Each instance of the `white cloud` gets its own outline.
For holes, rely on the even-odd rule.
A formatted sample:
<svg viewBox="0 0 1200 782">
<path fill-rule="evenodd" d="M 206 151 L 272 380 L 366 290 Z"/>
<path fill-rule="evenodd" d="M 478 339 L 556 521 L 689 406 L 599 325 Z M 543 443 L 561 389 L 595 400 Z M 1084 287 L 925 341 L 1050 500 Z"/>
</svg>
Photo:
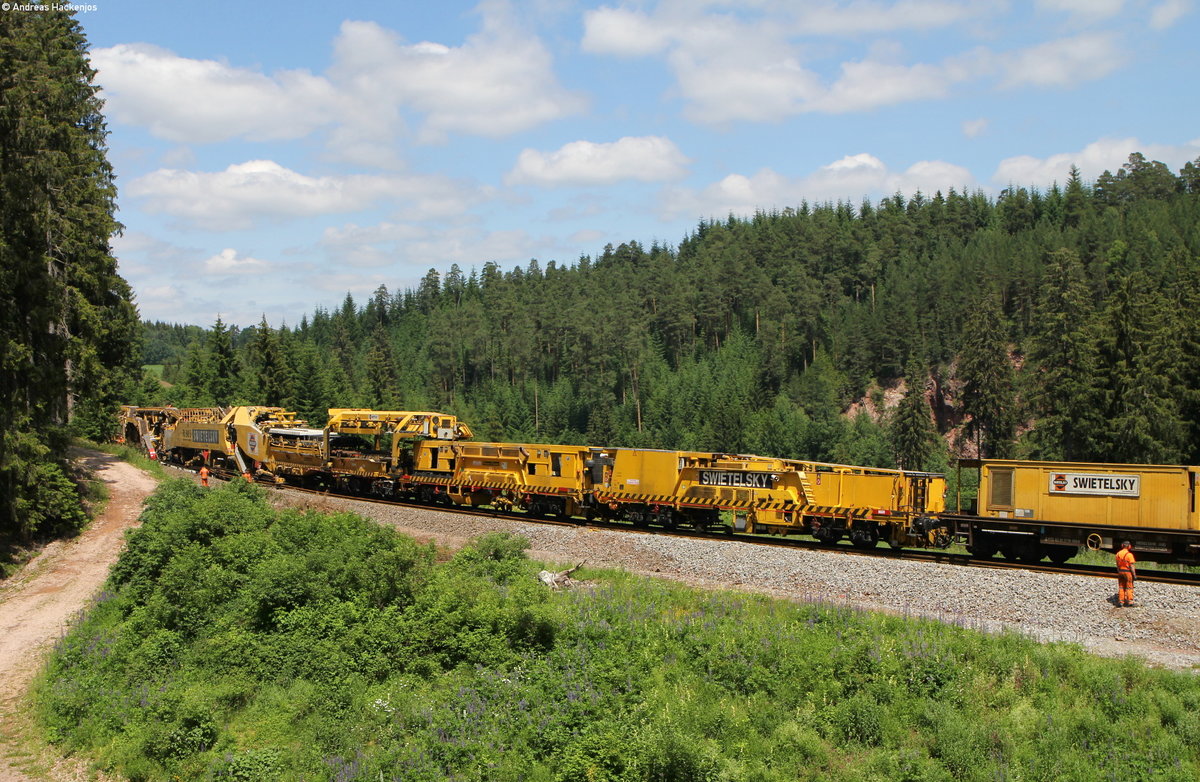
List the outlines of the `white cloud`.
<svg viewBox="0 0 1200 782">
<path fill-rule="evenodd" d="M 484 28 L 457 48 L 427 41 L 406 46 L 396 34 L 373 22 L 345 21 L 335 42 L 335 63 L 330 73 L 335 82 L 356 94 L 358 112 L 413 110 L 425 116 L 421 135 L 427 140 L 437 140 L 451 131 L 498 138 L 579 112 L 586 106 L 582 97 L 563 88 L 554 74 L 552 58 L 539 39 L 512 24 L 502 4 L 484 4 Z"/>
<path fill-rule="evenodd" d="M 684 97 L 689 101 L 684 113 L 693 121 L 720 125 L 732 121 L 775 121 L 803 112 L 824 93 L 818 75 L 807 69 L 795 58 L 777 47 L 732 44 L 702 49 L 682 48 L 672 52 L 669 59 Z"/>
<path fill-rule="evenodd" d="M 713 4 L 722 11 L 705 16 L 703 3 L 662 3 L 653 15 L 636 9 L 604 7 L 584 13 L 584 36 L 580 46 L 587 52 L 629 57 L 657 54 L 672 46 L 686 47 L 696 42 L 697 34 L 706 27 L 728 28 L 743 24 L 727 9 L 741 5 L 741 18 L 753 17 L 760 21 L 746 26 L 787 36 L 830 36 L 839 37 L 913 30 L 932 30 L 975 19 L 990 12 L 995 4 L 986 1 L 960 2 L 949 0 L 902 0 L 890 3 L 867 0 L 848 2 L 808 2 Z"/>
<path fill-rule="evenodd" d="M 1068 180 L 1070 167 L 1076 165 L 1084 181 L 1094 181 L 1105 170 L 1116 172 L 1125 163 L 1132 152 L 1141 152 L 1149 160 L 1160 161 L 1176 172 L 1186 163 L 1200 156 L 1200 138 L 1178 145 L 1146 144 L 1135 138 L 1104 138 L 1089 144 L 1080 151 L 1054 154 L 1048 157 L 1016 156 L 1001 161 L 991 180 L 1001 187 L 1011 185 L 1044 188 L 1055 182 L 1062 184 Z"/>
<path fill-rule="evenodd" d="M 497 138 L 584 110 L 584 98 L 563 88 L 556 78 L 551 55 L 539 39 L 512 22 L 506 3 L 486 2 L 480 6 L 482 29 L 457 47 L 433 42 L 404 43 L 398 34 L 372 22 L 344 21 L 333 43 L 333 64 L 324 76 L 304 70 L 280 70 L 271 74 L 214 60 L 190 59 L 148 44 L 124 44 L 95 50 L 91 55 L 111 116 L 120 122 L 144 126 L 155 136 L 183 143 L 209 143 L 240 138 L 259 142 L 301 138 L 320 130 L 329 130 L 330 151 L 338 159 L 399 167 L 396 139 L 406 128 L 405 114 L 414 114 L 423 140 L 439 140 L 452 131 Z"/>
<path fill-rule="evenodd" d="M 599 230 L 585 229 L 572 234 L 569 238 L 570 242 L 579 246 L 593 245 L 597 243 L 605 237 L 605 233 Z"/>
<path fill-rule="evenodd" d="M 133 181 L 125 188 L 128 195 L 146 200 L 142 208 L 149 212 L 162 212 L 213 230 L 251 227 L 258 218 L 288 219 L 360 211 L 384 202 L 404 200 L 414 216 L 437 216 L 461 212 L 477 196 L 445 177 L 349 175 L 308 177 L 266 159 L 231 165 L 222 172 L 198 172 L 173 169 L 161 169 Z"/>
<path fill-rule="evenodd" d="M 670 30 L 642 12 L 625 8 L 603 8 L 584 12 L 585 33 L 581 43 L 582 51 L 599 54 L 611 54 L 619 56 L 641 56 L 662 52 L 671 39 Z"/>
<path fill-rule="evenodd" d="M 505 178 L 509 184 L 569 185 L 589 184 L 606 185 L 628 180 L 651 182 L 677 179 L 685 175 L 688 160 L 671 140 L 659 136 L 625 137 L 610 143 L 597 143 L 586 141 L 572 142 L 549 154 L 528 148 L 522 151 L 514 168 Z"/>
<path fill-rule="evenodd" d="M 547 240 L 536 240 L 523 230 L 494 231 L 486 232 L 471 223 L 434 228 L 413 224 L 385 222 L 370 226 L 351 224 L 326 230 L 320 243 L 332 267 L 347 265 L 359 268 L 391 267 L 399 277 L 410 273 L 418 277 L 431 267 L 444 271 L 451 263 L 458 263 L 465 269 L 476 267 L 489 260 L 508 262 L 525 260 L 538 254 L 538 247 L 547 245 Z"/>
<path fill-rule="evenodd" d="M 1027 85 L 1042 87 L 1069 87 L 1082 82 L 1101 78 L 1121 66 L 1127 57 L 1117 45 L 1113 34 L 1090 33 L 1048 42 L 1002 57 L 1002 68 L 1006 72 L 1001 86 L 1012 88 Z"/>
<path fill-rule="evenodd" d="M 975 53 L 937 63 L 900 64 L 872 59 L 842 62 L 837 80 L 826 83 L 779 42 L 730 42 L 726 45 L 699 50 L 688 47 L 673 51 L 669 59 L 678 79 L 682 94 L 690 101 L 685 113 L 694 121 L 717 124 L 733 121 L 777 121 L 800 113 L 815 112 L 832 114 L 870 110 L 878 107 L 947 96 L 954 85 L 979 74 L 986 59 Z"/>
<path fill-rule="evenodd" d="M 273 264 L 269 262 L 247 256 L 239 256 L 234 248 L 225 248 L 219 253 L 209 258 L 203 262 L 203 268 L 206 273 L 217 275 L 238 275 L 261 274 L 272 270 Z"/>
<path fill-rule="evenodd" d="M 1040 9 L 1046 11 L 1067 13 L 1075 16 L 1093 19 L 1103 19 L 1118 15 L 1124 6 L 1124 0 L 1037 0 L 1036 6 Z"/>
<path fill-rule="evenodd" d="M 1170 28 L 1181 18 L 1192 11 L 1192 0 L 1166 0 L 1153 8 L 1150 19 L 1150 28 L 1157 30 L 1164 30 Z"/>
<path fill-rule="evenodd" d="M 179 300 L 181 291 L 176 287 L 170 284 L 159 286 L 142 286 L 137 289 L 137 297 L 139 305 L 168 305 Z"/>
<path fill-rule="evenodd" d="M 918 100 L 945 97 L 956 78 L 954 68 L 922 64 L 908 66 L 871 62 L 848 62 L 842 64 L 842 75 L 821 98 L 812 102 L 811 108 L 834 113 L 868 110 L 876 107 Z"/>
<path fill-rule="evenodd" d="M 920 161 L 901 172 L 893 172 L 878 158 L 865 152 L 837 160 L 804 177 L 791 178 L 769 169 L 763 169 L 751 176 L 731 174 L 699 191 L 683 188 L 674 189 L 667 194 L 663 213 L 669 220 L 679 216 L 704 217 L 723 217 L 729 214 L 748 215 L 760 210 L 771 210 L 797 206 L 802 202 L 848 201 L 856 203 L 864 198 L 879 198 L 898 192 L 909 195 L 918 191 L 928 194 L 953 188 L 960 190 L 973 188 L 975 181 L 968 169 L 941 161 Z"/>
<path fill-rule="evenodd" d="M 964 121 L 962 124 L 962 132 L 968 138 L 976 138 L 985 133 L 990 122 L 984 118 Z"/>
<path fill-rule="evenodd" d="M 838 36 L 893 32 L 907 30 L 928 30 L 941 28 L 977 17 L 990 8 L 986 2 L 940 2 L 936 0 L 903 0 L 893 3 L 885 3 L 862 0 L 857 2 L 841 3 L 799 3 L 794 6 L 797 14 L 796 30 L 805 34 Z"/>
<path fill-rule="evenodd" d="M 1064 87 L 1105 76 L 1123 64 L 1126 58 L 1112 33 L 1090 33 L 1052 41 L 1013 53 L 998 53 L 982 47 L 952 51 L 939 60 L 909 62 L 894 40 L 872 40 L 864 57 L 832 62 L 851 37 L 959 27 L 984 35 L 989 18 L 1008 11 L 1005 3 L 988 0 L 960 3 L 947 0 L 919 0 L 786 3 L 758 0 L 736 4 L 663 2 L 651 12 L 628 7 L 606 7 L 585 14 L 584 51 L 621 56 L 663 56 L 675 77 L 688 119 L 715 126 L 737 121 L 770 122 L 809 112 L 830 113 L 859 112 L 902 103 L 946 98 L 960 85 L 998 78 L 1002 86 Z M 1092 22 L 1120 12 L 1123 0 L 1044 0 L 1043 9 L 1087 15 Z M 1174 13 L 1164 8 L 1162 19 Z"/>
<path fill-rule="evenodd" d="M 338 265 L 344 264 L 359 268 L 370 268 L 388 266 L 397 262 L 400 248 L 407 242 L 424 240 L 428 235 L 428 228 L 409 224 L 385 222 L 370 226 L 362 226 L 352 223 L 339 227 L 330 227 L 325 230 L 319 243 L 330 261 Z"/>
<path fill-rule="evenodd" d="M 118 258 L 123 273 L 145 274 L 153 272 L 161 273 L 165 271 L 172 273 L 184 268 L 193 261 L 199 251 L 191 248 L 182 248 L 144 232 L 133 230 L 128 230 L 112 238 L 113 254 Z"/>
<path fill-rule="evenodd" d="M 312 275 L 307 281 L 310 285 L 318 290 L 339 295 L 350 293 L 358 296 L 369 295 L 381 285 L 395 285 L 396 281 L 393 275 L 381 273 L 367 274 L 357 271 L 339 271 Z"/>
<path fill-rule="evenodd" d="M 328 81 L 303 70 L 280 71 L 271 76 L 212 60 L 189 59 L 149 44 L 121 44 L 94 50 L 91 55 L 106 102 L 106 108 L 118 121 L 147 127 L 156 136 L 177 142 L 207 143 L 241 137 L 261 141 L 300 138 L 333 119 L 338 96 Z"/>
</svg>

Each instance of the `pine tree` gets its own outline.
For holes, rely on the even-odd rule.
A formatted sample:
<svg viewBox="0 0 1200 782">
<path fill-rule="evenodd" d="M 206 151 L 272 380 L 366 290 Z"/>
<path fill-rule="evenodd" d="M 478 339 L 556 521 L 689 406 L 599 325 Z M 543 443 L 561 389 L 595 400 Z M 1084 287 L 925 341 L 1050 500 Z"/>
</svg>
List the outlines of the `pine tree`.
<svg viewBox="0 0 1200 782">
<path fill-rule="evenodd" d="M 214 404 L 224 406 L 232 404 L 235 392 L 237 376 L 237 361 L 233 346 L 231 332 L 229 332 L 219 315 L 208 338 L 209 377 L 207 391 Z"/>
<path fill-rule="evenodd" d="M 926 398 L 926 385 L 927 373 L 924 366 L 917 359 L 911 359 L 905 371 L 908 388 L 901 402 L 897 407 L 888 428 L 888 433 L 896 463 L 904 470 L 924 470 L 930 468 L 930 462 L 937 449 L 937 432 L 932 419 L 932 413 Z"/>
<path fill-rule="evenodd" d="M 986 295 L 965 324 L 959 356 L 958 376 L 963 381 L 962 410 L 970 419 L 965 426 L 968 440 L 973 440 L 981 457 L 1002 458 L 1010 453 L 1016 422 L 1013 371 L 1008 352 L 1006 332 L 998 300 L 994 295 Z"/>
<path fill-rule="evenodd" d="M 65 452 L 64 426 L 69 422 L 89 437 L 109 434 L 117 402 L 136 393 L 139 322 L 128 285 L 118 276 L 108 239 L 120 228 L 114 217 L 116 191 L 106 155 L 106 132 L 82 30 L 71 14 L 53 9 L 35 13 L 0 13 L 0 226 L 0 535 L 15 533 L 27 538 L 57 525 L 71 527 L 83 517 L 78 501 L 61 467 Z"/>
<path fill-rule="evenodd" d="M 396 373 L 393 352 L 387 333 L 381 325 L 376 325 L 371 337 L 371 347 L 367 354 L 365 370 L 368 390 L 370 397 L 370 404 L 378 409 L 387 409 L 395 404 L 395 395 Z"/>
<path fill-rule="evenodd" d="M 1036 419 L 1035 429 L 1030 435 L 1034 457 L 1049 460 L 1102 460 L 1104 456 L 1099 445 L 1104 427 L 1104 383 L 1098 351 L 1098 332 L 1092 299 L 1082 263 L 1074 251 L 1062 249 L 1051 254 L 1033 317 L 1033 327 L 1023 374 L 1029 377 L 1029 397 Z"/>
</svg>

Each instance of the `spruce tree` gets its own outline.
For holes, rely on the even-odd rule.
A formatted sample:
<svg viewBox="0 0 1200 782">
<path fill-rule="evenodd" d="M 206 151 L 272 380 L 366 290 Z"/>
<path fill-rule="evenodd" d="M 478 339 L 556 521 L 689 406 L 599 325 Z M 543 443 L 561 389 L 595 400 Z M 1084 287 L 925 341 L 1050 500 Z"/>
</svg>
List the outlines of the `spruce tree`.
<svg viewBox="0 0 1200 782">
<path fill-rule="evenodd" d="M 211 381 L 211 363 L 209 355 L 205 347 L 199 340 L 189 346 L 182 370 L 182 383 L 178 385 L 170 402 L 181 407 L 206 407 L 212 405 L 213 401 L 208 394 Z"/>
<path fill-rule="evenodd" d="M 136 393 L 139 324 L 128 285 L 118 276 L 108 239 L 120 228 L 114 217 L 116 191 L 106 153 L 104 122 L 82 31 L 72 14 L 53 10 L 0 13 L 0 216 L 0 535 L 16 533 L 26 538 L 56 526 L 73 526 L 83 515 L 61 466 L 65 455 L 65 427 L 69 422 L 89 437 L 109 434 L 117 402 Z"/>
<path fill-rule="evenodd" d="M 1181 384 L 1182 368 L 1179 317 L 1173 309 L 1161 306 L 1162 300 L 1144 274 L 1136 271 L 1119 280 L 1105 314 L 1107 330 L 1101 340 L 1101 355 L 1108 370 L 1107 440 L 1104 451 L 1109 461 L 1137 463 L 1177 463 L 1181 458 L 1189 428 L 1181 413 L 1185 391 Z"/>
<path fill-rule="evenodd" d="M 932 420 L 932 413 L 925 394 L 927 373 L 924 366 L 917 359 L 911 359 L 905 372 L 908 388 L 902 400 L 894 412 L 888 431 L 893 454 L 899 467 L 908 470 L 927 470 L 937 449 L 937 432 Z"/>
<path fill-rule="evenodd" d="M 219 315 L 209 336 L 207 345 L 209 362 L 208 394 L 215 405 L 226 406 L 232 404 L 236 386 L 237 370 L 237 361 L 233 346 L 231 333 Z"/>
<path fill-rule="evenodd" d="M 1036 420 L 1036 427 L 1030 435 L 1034 456 L 1041 459 L 1079 461 L 1102 460 L 1101 435 L 1104 429 L 1105 379 L 1101 372 L 1099 352 L 1099 329 L 1090 290 L 1083 265 L 1075 252 L 1065 248 L 1051 253 L 1033 318 L 1033 326 L 1023 373 L 1028 378 L 1029 398 Z"/>
<path fill-rule="evenodd" d="M 279 336 L 268 324 L 264 316 L 249 347 L 253 362 L 249 396 L 258 404 L 269 406 L 284 406 L 288 404 L 292 395 L 293 379 Z"/>
<path fill-rule="evenodd" d="M 395 405 L 396 370 L 392 347 L 386 331 L 381 325 L 376 325 L 371 336 L 371 346 L 366 358 L 366 376 L 371 405 L 379 409 L 386 409 Z"/>
<path fill-rule="evenodd" d="M 959 356 L 958 376 L 963 381 L 962 410 L 969 418 L 966 427 L 967 438 L 975 442 L 980 457 L 1003 458 L 1010 454 L 1016 424 L 1013 370 L 1009 357 L 1005 325 L 996 295 L 985 295 L 965 324 Z"/>
<path fill-rule="evenodd" d="M 1087 197 L 1082 182 L 1080 170 L 1073 164 L 1069 171 L 1069 175 L 1064 198 L 1064 222 L 1067 226 L 1074 227 L 1080 224 L 1087 208 Z"/>
</svg>

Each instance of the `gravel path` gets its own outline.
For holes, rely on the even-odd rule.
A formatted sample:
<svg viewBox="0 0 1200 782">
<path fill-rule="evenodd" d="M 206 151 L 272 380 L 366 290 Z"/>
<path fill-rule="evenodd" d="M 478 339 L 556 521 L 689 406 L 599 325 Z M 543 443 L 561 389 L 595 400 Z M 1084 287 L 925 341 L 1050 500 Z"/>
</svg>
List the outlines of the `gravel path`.
<svg viewBox="0 0 1200 782">
<path fill-rule="evenodd" d="M 0 782 L 26 782 L 33 779 L 73 780 L 106 778 L 89 771 L 85 762 L 58 756 L 38 738 L 25 709 L 25 694 L 54 642 L 63 636 L 71 619 L 84 608 L 105 580 L 124 543 L 124 531 L 136 525 L 143 499 L 155 488 L 155 480 L 140 470 L 108 454 L 72 449 L 72 454 L 109 487 L 109 499 L 103 511 L 77 538 L 50 543 L 14 577 L 0 583 Z"/>
<path fill-rule="evenodd" d="M 350 509 L 422 540 L 454 548 L 487 531 L 511 531 L 530 539 L 532 559 L 572 565 L 582 561 L 593 567 L 612 567 L 709 588 L 730 588 L 794 599 L 825 601 L 911 616 L 932 618 L 990 632 L 1012 630 L 1043 641 L 1070 641 L 1103 656 L 1137 655 L 1160 667 L 1200 670 L 1200 588 L 1140 582 L 1137 586 L 1138 609 L 1119 609 L 1109 602 L 1115 592 L 1115 579 L 1025 572 L 1016 573 L 919 562 L 878 559 L 833 552 L 791 550 L 718 539 L 691 539 L 477 517 L 280 491 L 279 502 L 329 510 Z"/>
</svg>

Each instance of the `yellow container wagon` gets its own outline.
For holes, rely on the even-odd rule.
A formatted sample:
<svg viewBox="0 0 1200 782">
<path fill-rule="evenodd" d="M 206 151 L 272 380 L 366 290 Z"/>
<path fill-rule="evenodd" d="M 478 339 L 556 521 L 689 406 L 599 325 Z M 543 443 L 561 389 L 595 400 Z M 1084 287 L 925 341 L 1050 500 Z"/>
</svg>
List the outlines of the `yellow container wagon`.
<svg viewBox="0 0 1200 782">
<path fill-rule="evenodd" d="M 1200 557 L 1200 514 L 1195 493 L 1200 479 L 1200 467 L 1189 466 L 986 460 L 978 462 L 980 479 L 976 518 L 961 525 L 969 528 L 971 551 L 978 556 L 992 557 L 997 551 L 1009 557 L 1032 560 L 1047 556 L 1056 561 L 1068 559 L 1081 547 L 1111 550 L 1129 538 L 1142 559 L 1186 561 Z"/>
</svg>

